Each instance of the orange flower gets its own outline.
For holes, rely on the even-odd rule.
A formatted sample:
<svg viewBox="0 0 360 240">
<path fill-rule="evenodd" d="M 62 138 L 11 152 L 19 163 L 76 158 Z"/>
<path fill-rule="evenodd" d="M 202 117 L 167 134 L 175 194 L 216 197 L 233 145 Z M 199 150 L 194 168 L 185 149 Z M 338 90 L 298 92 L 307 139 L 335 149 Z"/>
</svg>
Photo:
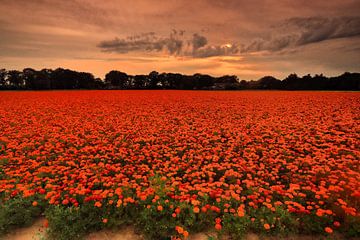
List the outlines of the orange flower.
<svg viewBox="0 0 360 240">
<path fill-rule="evenodd" d="M 160 205 L 158 205 L 157 208 L 158 211 L 162 211 L 163 209 L 164 208 Z"/>
<path fill-rule="evenodd" d="M 243 205 L 239 207 L 237 211 L 239 217 L 244 217 L 245 215 L 244 205 Z"/>
<path fill-rule="evenodd" d="M 201 209 L 201 211 L 205 213 L 206 211 L 207 213 L 207 209 L 204 205 Z"/>
<path fill-rule="evenodd" d="M 179 234 L 181 234 L 185 231 L 184 230 L 182 227 L 178 226 L 176 226 L 175 229 Z"/>
<path fill-rule="evenodd" d="M 270 229 L 270 225 L 266 223 L 264 225 L 264 229 L 269 230 Z"/>
<path fill-rule="evenodd" d="M 105 218 L 101 221 L 106 224 L 108 221 L 108 220 L 109 219 Z"/>
<path fill-rule="evenodd" d="M 38 202 L 37 201 L 33 201 L 32 206 L 34 206 L 34 207 L 38 205 Z"/>
<path fill-rule="evenodd" d="M 182 211 L 181 210 L 178 206 L 175 210 L 175 213 L 178 214 Z"/>
<path fill-rule="evenodd" d="M 220 223 L 216 223 L 215 226 L 216 231 L 217 230 L 221 230 L 222 228 L 221 224 Z"/>
<path fill-rule="evenodd" d="M 199 207 L 195 206 L 193 209 L 194 213 L 199 213 L 200 211 Z"/>
<path fill-rule="evenodd" d="M 325 232 L 330 234 L 333 233 L 333 229 L 329 227 L 325 227 Z"/>
</svg>

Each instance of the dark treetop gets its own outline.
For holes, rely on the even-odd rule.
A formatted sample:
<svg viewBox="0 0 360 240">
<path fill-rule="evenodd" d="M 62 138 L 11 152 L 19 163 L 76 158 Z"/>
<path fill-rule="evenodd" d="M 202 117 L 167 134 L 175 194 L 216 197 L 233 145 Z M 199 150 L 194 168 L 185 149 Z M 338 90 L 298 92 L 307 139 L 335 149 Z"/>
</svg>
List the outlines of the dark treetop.
<svg viewBox="0 0 360 240">
<path fill-rule="evenodd" d="M 153 71 L 146 75 L 129 75 L 123 72 L 113 70 L 106 74 L 105 79 L 95 78 L 92 73 L 72 71 L 68 69 L 58 68 L 54 70 L 50 69 L 35 70 L 31 68 L 25 68 L 23 71 L 0 69 L 0 90 L 40 90 L 63 89 L 172 89 L 195 90 L 239 90 L 252 89 L 275 90 L 347 90 L 360 91 L 360 73 L 351 73 L 347 72 L 337 77 L 328 77 L 321 75 L 307 75 L 300 77 L 295 74 L 291 74 L 282 81 L 271 76 L 266 76 L 256 81 L 252 80 L 251 81 L 239 80 L 237 76 L 231 75 L 227 75 L 220 77 L 215 77 L 204 74 L 185 75 L 177 73 L 160 73 Z"/>
</svg>

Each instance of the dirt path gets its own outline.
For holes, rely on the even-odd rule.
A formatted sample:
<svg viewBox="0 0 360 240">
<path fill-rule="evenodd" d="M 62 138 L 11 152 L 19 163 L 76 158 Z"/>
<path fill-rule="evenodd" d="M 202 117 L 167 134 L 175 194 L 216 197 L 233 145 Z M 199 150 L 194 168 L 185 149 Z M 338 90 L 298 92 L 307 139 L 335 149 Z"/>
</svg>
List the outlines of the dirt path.
<svg viewBox="0 0 360 240">
<path fill-rule="evenodd" d="M 45 235 L 45 229 L 43 225 L 45 219 L 38 219 L 32 226 L 18 229 L 8 234 L 4 237 L 0 239 L 5 240 L 43 240 Z M 84 240 L 144 240 L 143 237 L 135 233 L 133 228 L 127 227 L 114 232 L 110 230 L 104 230 L 97 232 L 89 234 Z M 189 236 L 188 240 L 210 240 L 209 236 L 214 234 L 198 233 Z M 248 234 L 245 238 L 245 240 L 275 240 L 280 239 L 277 237 L 260 237 L 255 234 Z M 322 238 L 318 236 L 292 236 L 287 238 L 281 238 L 288 240 L 317 240 Z M 332 240 L 333 239 L 342 239 L 344 238 L 333 236 Z"/>
<path fill-rule="evenodd" d="M 39 240 L 44 233 L 45 229 L 43 225 L 44 221 L 44 219 L 42 218 L 37 220 L 36 220 L 32 226 L 24 228 L 20 228 L 15 230 L 8 234 L 3 238 L 0 238 L 0 239 L 7 240 Z"/>
</svg>

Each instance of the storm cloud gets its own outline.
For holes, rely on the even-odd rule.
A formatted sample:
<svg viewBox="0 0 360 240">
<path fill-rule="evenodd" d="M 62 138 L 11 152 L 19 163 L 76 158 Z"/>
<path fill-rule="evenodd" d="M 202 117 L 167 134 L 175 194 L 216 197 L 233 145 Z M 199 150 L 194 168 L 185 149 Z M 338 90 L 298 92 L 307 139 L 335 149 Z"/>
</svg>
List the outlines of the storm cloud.
<svg viewBox="0 0 360 240">
<path fill-rule="evenodd" d="M 156 51 L 158 52 L 163 50 L 167 50 L 169 54 L 173 55 L 177 55 L 181 52 L 183 45 L 183 40 L 181 40 L 182 32 L 173 31 L 170 36 L 165 38 L 158 38 L 154 32 L 145 33 L 138 35 L 130 36 L 122 39 L 118 38 L 111 40 L 107 41 L 103 41 L 98 44 L 98 47 L 102 49 L 105 52 L 109 52 L 126 53 L 136 51 Z"/>
<path fill-rule="evenodd" d="M 269 39 L 256 39 L 247 46 L 242 48 L 241 52 L 253 52 L 266 50 L 271 51 L 279 51 L 288 48 L 303 46 L 308 44 L 317 43 L 328 40 L 343 38 L 351 38 L 360 36 L 360 17 L 345 16 L 343 17 L 328 18 L 322 17 L 311 17 L 305 18 L 297 17 L 288 19 L 277 25 L 273 26 L 271 30 L 273 33 Z"/>
<path fill-rule="evenodd" d="M 191 42 L 194 52 L 195 51 L 200 48 L 205 46 L 208 42 L 207 38 L 196 33 L 194 35 L 193 33 L 193 38 Z"/>
<path fill-rule="evenodd" d="M 218 56 L 230 56 L 238 53 L 239 49 L 237 45 L 228 43 L 220 45 L 209 45 L 206 37 L 195 32 L 189 40 L 184 35 L 185 31 L 181 30 L 182 31 L 173 30 L 168 37 L 159 37 L 153 32 L 147 33 L 143 33 L 139 35 L 131 36 L 124 38 L 116 38 L 112 40 L 104 41 L 101 42 L 96 46 L 105 52 L 125 53 L 145 51 L 152 52 L 158 52 L 163 51 L 171 55 L 180 56 L 190 56 L 196 58 L 204 58 Z"/>
</svg>

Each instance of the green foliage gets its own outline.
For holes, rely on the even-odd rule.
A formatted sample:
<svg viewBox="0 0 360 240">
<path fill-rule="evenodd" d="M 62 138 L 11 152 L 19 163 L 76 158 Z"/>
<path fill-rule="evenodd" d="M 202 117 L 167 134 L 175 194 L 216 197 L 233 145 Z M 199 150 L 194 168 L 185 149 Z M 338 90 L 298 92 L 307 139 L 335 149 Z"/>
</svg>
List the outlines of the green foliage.
<svg viewBox="0 0 360 240">
<path fill-rule="evenodd" d="M 328 226 L 331 226 L 333 221 L 332 222 L 331 218 L 325 216 L 321 217 L 316 216 L 318 215 L 312 214 L 310 215 L 306 215 L 302 216 L 301 220 L 301 224 L 299 227 L 300 232 L 304 234 L 324 234 L 324 228 Z"/>
<path fill-rule="evenodd" d="M 248 216 L 240 217 L 229 214 L 225 214 L 223 220 L 223 226 L 224 232 L 228 232 L 233 239 L 239 239 L 237 240 L 243 239 L 246 234 L 247 233 L 251 223 L 250 217 Z"/>
<path fill-rule="evenodd" d="M 45 215 L 49 222 L 48 235 L 50 239 L 64 240 L 79 239 L 83 238 L 86 234 L 92 231 L 99 230 L 102 228 L 102 216 L 101 209 L 95 208 L 88 205 L 84 205 L 80 208 L 59 206 L 54 206 L 46 210 Z"/>
<path fill-rule="evenodd" d="M 289 212 L 285 209 L 281 207 L 276 207 L 274 212 L 266 207 L 261 207 L 263 208 L 249 210 L 249 214 L 253 220 L 253 221 L 248 222 L 248 229 L 254 232 L 269 235 L 286 236 L 290 234 L 296 234 L 299 230 L 299 219 L 294 215 Z M 268 224 L 272 227 L 268 230 L 264 228 L 264 224 Z M 319 231 L 323 233 L 323 230 Z"/>
<path fill-rule="evenodd" d="M 0 206 L 0 236 L 7 233 L 11 230 L 16 228 L 28 226 L 32 224 L 36 218 L 40 216 L 42 212 L 42 206 L 38 205 L 37 207 L 31 205 L 35 197 L 27 198 L 16 197 L 5 202 Z"/>
<path fill-rule="evenodd" d="M 346 220 L 346 226 L 341 229 L 340 229 L 344 234 L 347 238 L 352 238 L 359 237 L 360 235 L 360 217 L 352 216 L 348 216 Z"/>
<path fill-rule="evenodd" d="M 145 208 L 140 215 L 137 221 L 136 227 L 145 234 L 147 239 L 169 239 L 169 236 L 176 234 L 174 230 L 176 225 L 174 218 L 170 214 L 165 211 L 159 213 L 154 207 L 149 209 Z"/>
</svg>

